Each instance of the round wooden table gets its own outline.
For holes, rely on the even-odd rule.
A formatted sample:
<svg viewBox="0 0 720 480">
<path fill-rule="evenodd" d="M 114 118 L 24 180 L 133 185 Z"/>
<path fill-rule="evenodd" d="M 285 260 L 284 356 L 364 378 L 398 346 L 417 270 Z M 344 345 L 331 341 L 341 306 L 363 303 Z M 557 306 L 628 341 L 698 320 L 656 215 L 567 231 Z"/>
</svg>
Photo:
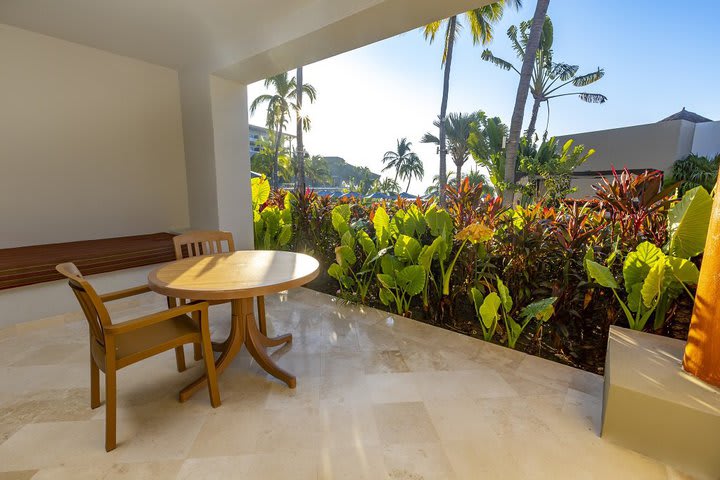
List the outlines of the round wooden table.
<svg viewBox="0 0 720 480">
<path fill-rule="evenodd" d="M 267 354 L 266 348 L 292 342 L 292 335 L 288 334 L 273 338 L 269 338 L 259 331 L 255 318 L 253 304 L 254 297 L 275 293 L 306 284 L 318 275 L 319 262 L 308 255 L 289 252 L 252 250 L 188 258 L 170 263 L 155 269 L 148 274 L 149 289 L 169 297 L 192 300 L 231 300 L 232 310 L 231 330 L 227 340 L 222 344 L 221 353 L 216 362 L 217 375 L 221 374 L 239 352 L 243 344 L 261 367 L 269 373 L 284 382 L 291 388 L 296 387 L 296 377 L 279 367 Z M 180 391 L 180 401 L 185 401 L 195 392 L 206 385 L 206 376 L 204 375 Z"/>
</svg>

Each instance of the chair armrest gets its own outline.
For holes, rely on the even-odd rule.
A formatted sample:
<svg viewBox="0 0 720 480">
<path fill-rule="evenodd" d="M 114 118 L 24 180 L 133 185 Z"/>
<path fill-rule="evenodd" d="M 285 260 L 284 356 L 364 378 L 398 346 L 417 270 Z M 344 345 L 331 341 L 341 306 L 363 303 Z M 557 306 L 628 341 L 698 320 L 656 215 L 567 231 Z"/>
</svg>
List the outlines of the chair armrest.
<svg viewBox="0 0 720 480">
<path fill-rule="evenodd" d="M 123 334 L 161 322 L 169 320 L 196 311 L 201 313 L 201 322 L 206 321 L 208 314 L 208 303 L 204 301 L 196 301 L 191 303 L 148 315 L 124 322 L 104 327 L 105 334 L 114 335 Z"/>
<path fill-rule="evenodd" d="M 148 285 L 144 285 L 122 290 L 108 293 L 100 295 L 100 297 L 103 302 L 107 302 L 129 297 L 150 292 Z"/>
</svg>

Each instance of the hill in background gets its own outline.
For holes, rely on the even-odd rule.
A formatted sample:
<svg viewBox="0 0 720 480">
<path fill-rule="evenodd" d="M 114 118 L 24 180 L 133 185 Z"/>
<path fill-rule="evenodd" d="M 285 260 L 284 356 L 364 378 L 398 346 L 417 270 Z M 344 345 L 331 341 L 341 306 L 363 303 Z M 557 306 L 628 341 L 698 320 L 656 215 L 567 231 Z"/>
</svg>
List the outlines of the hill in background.
<svg viewBox="0 0 720 480">
<path fill-rule="evenodd" d="M 380 178 L 380 175 L 372 172 L 366 167 L 360 167 L 347 163 L 343 158 L 334 156 L 326 156 L 324 158 L 327 163 L 329 172 L 335 186 L 339 186 L 346 182 L 354 181 L 356 183 L 360 182 L 364 177 L 368 177 L 371 183 Z"/>
</svg>

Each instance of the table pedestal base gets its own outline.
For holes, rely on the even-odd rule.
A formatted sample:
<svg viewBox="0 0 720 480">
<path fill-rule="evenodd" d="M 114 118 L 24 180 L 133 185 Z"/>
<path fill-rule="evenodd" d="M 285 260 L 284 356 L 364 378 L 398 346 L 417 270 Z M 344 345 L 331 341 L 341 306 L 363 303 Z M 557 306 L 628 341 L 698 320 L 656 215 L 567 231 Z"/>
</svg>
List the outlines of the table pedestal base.
<svg viewBox="0 0 720 480">
<path fill-rule="evenodd" d="M 296 377 L 279 367 L 268 355 L 266 349 L 292 342 L 292 335 L 288 334 L 272 338 L 268 337 L 259 330 L 255 318 L 253 304 L 253 298 L 232 299 L 232 310 L 231 329 L 228 339 L 222 343 L 213 346 L 222 348 L 221 354 L 215 363 L 217 376 L 221 375 L 240 351 L 243 343 L 255 360 L 264 370 L 285 383 L 291 388 L 296 388 Z M 203 375 L 180 391 L 179 398 L 182 403 L 187 400 L 197 391 L 206 387 L 207 377 Z"/>
</svg>

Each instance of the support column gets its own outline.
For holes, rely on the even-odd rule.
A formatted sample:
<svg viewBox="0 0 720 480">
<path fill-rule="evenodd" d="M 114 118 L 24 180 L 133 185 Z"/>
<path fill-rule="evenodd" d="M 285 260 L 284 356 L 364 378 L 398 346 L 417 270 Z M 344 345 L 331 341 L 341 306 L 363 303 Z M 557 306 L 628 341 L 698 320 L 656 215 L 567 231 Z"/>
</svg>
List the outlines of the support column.
<svg viewBox="0 0 720 480">
<path fill-rule="evenodd" d="M 684 353 L 683 366 L 686 371 L 711 384 L 720 387 L 720 176 L 719 174 L 704 253 L 687 344 Z"/>
<path fill-rule="evenodd" d="M 253 229 L 251 205 L 249 143 L 248 137 L 247 90 L 245 85 L 196 71 L 183 71 L 180 75 L 181 98 L 185 149 L 190 223 L 193 229 L 223 230 L 232 231 L 237 249 L 253 249 Z"/>
</svg>

